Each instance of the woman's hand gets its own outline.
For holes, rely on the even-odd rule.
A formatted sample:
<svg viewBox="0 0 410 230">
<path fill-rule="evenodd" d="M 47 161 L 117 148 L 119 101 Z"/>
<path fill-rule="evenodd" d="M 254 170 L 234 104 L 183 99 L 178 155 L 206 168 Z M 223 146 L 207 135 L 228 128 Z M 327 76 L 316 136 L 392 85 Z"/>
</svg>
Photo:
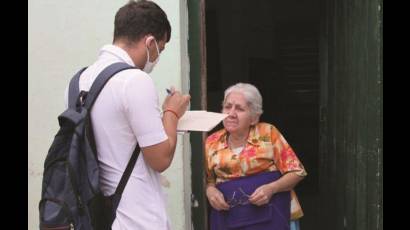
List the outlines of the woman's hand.
<svg viewBox="0 0 410 230">
<path fill-rule="evenodd" d="M 260 206 L 268 203 L 270 200 L 273 194 L 275 193 L 274 182 L 270 184 L 266 184 L 259 187 L 252 193 L 249 199 L 250 202 L 255 205 Z"/>
<path fill-rule="evenodd" d="M 303 176 L 299 176 L 296 172 L 289 172 L 284 175 L 277 180 L 268 184 L 263 185 L 257 188 L 251 196 L 250 195 L 249 201 L 253 204 L 260 206 L 265 204 L 268 203 L 272 196 L 276 193 L 282 192 L 285 191 L 289 191 L 294 188 L 294 186 L 298 183 L 304 178 Z"/>
<path fill-rule="evenodd" d="M 213 208 L 219 211 L 222 210 L 229 210 L 229 206 L 225 201 L 223 194 L 214 186 L 208 186 L 206 190 L 206 193 L 208 200 Z"/>
</svg>

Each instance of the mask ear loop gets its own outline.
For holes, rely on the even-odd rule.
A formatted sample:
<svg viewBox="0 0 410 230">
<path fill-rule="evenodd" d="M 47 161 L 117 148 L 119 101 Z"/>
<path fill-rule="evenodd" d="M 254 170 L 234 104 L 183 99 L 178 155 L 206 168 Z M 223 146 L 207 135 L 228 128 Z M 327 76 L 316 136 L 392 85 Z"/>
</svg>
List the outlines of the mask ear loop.
<svg viewBox="0 0 410 230">
<path fill-rule="evenodd" d="M 159 54 L 160 54 L 158 46 L 154 36 L 150 35 L 146 40 L 146 47 L 148 54 L 148 60 L 146 61 L 150 61 L 149 58 L 150 57 L 149 50 L 149 44 L 153 39 L 155 43 L 155 48 L 159 56 Z"/>
<path fill-rule="evenodd" d="M 149 37 L 148 35 L 148 38 L 146 40 L 146 45 L 145 43 L 146 47 L 148 47 L 150 42 L 155 39 L 151 34 Z"/>
<path fill-rule="evenodd" d="M 149 39 L 154 38 L 153 36 L 149 36 L 146 40 L 145 45 L 147 46 L 145 46 L 147 53 L 147 59 L 146 63 L 150 62 L 150 55 L 148 45 L 149 47 Z"/>
<path fill-rule="evenodd" d="M 150 42 L 153 40 L 155 45 L 155 48 L 157 52 L 158 56 L 157 58 L 159 58 L 160 52 L 157 41 L 156 40 L 154 36 L 150 35 L 146 40 L 146 47 L 148 54 L 148 58 L 149 56 L 149 51 L 148 47 Z M 148 60 L 149 62 L 149 59 Z"/>
</svg>

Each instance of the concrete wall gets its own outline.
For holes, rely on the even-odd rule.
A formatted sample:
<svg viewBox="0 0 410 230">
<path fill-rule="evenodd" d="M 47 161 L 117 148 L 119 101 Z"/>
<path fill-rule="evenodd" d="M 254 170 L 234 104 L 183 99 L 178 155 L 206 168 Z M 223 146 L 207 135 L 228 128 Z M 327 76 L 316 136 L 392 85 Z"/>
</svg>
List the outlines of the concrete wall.
<svg viewBox="0 0 410 230">
<path fill-rule="evenodd" d="M 40 198 L 43 167 L 44 160 L 53 138 L 58 129 L 57 116 L 64 110 L 64 90 L 73 74 L 81 67 L 89 65 L 96 59 L 99 49 L 105 44 L 111 43 L 112 39 L 114 16 L 119 7 L 128 1 L 92 0 L 83 1 L 79 0 L 62 1 L 48 0 L 30 0 L 28 4 L 28 56 L 29 60 L 28 73 L 28 229 L 38 229 L 38 202 Z M 186 0 L 155 0 L 167 13 L 172 29 L 171 41 L 167 44 L 166 49 L 161 55 L 161 59 L 156 68 L 151 75 L 155 82 L 162 102 L 165 95 L 165 88 L 172 85 L 185 92 L 189 92 L 189 66 L 187 50 L 187 13 Z M 169 181 L 170 186 L 164 189 L 168 195 L 168 213 L 171 219 L 173 229 L 191 229 L 190 201 L 191 187 L 189 162 L 191 153 L 189 143 L 189 136 L 180 136 L 172 166 L 163 174 Z"/>
</svg>

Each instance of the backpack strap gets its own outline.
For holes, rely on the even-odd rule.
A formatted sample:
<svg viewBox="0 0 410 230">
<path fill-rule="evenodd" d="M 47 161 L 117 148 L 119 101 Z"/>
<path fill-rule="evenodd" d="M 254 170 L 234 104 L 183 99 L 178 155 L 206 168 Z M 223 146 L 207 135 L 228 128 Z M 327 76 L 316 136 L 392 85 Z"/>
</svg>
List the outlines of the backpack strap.
<svg viewBox="0 0 410 230">
<path fill-rule="evenodd" d="M 137 143 L 136 147 L 130 159 L 124 172 L 116 189 L 115 192 L 116 195 L 121 196 L 128 181 L 140 152 L 140 147 L 138 143 Z"/>
<path fill-rule="evenodd" d="M 120 61 L 119 63 L 115 63 L 110 65 L 103 70 L 97 77 L 91 87 L 86 97 L 84 106 L 89 112 L 91 108 L 102 89 L 111 77 L 112 77 L 117 73 L 124 70 L 129 69 L 136 68 Z M 136 147 L 130 159 L 124 172 L 116 189 L 115 194 L 120 198 L 127 183 L 134 167 L 140 152 L 140 147 L 138 143 L 137 143 Z"/>
<path fill-rule="evenodd" d="M 93 83 L 88 93 L 86 98 L 84 107 L 88 110 L 90 111 L 91 108 L 97 97 L 109 79 L 117 73 L 124 70 L 128 69 L 137 68 L 122 62 L 118 62 L 110 65 L 103 70 L 97 77 Z"/>
<path fill-rule="evenodd" d="M 79 80 L 80 76 L 82 73 L 87 67 L 84 67 L 74 75 L 74 76 L 70 81 L 69 85 L 68 102 L 69 108 L 75 109 L 76 108 L 76 104 L 79 94 Z"/>
</svg>

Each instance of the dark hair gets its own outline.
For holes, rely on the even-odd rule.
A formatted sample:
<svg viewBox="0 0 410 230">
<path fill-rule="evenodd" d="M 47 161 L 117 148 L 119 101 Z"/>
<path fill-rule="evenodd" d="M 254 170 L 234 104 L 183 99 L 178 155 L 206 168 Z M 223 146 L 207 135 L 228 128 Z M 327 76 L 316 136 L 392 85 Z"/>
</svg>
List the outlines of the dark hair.
<svg viewBox="0 0 410 230">
<path fill-rule="evenodd" d="M 155 38 L 158 41 L 164 38 L 165 34 L 167 36 L 166 41 L 167 43 L 170 39 L 171 35 L 171 27 L 166 15 L 164 11 L 155 3 L 150 1 L 142 0 L 134 1 L 132 0 L 118 10 L 115 16 L 114 29 L 114 41 L 121 38 L 126 38 L 127 40 L 132 42 L 137 41 L 143 37 L 148 34 L 152 34 Z"/>
</svg>

